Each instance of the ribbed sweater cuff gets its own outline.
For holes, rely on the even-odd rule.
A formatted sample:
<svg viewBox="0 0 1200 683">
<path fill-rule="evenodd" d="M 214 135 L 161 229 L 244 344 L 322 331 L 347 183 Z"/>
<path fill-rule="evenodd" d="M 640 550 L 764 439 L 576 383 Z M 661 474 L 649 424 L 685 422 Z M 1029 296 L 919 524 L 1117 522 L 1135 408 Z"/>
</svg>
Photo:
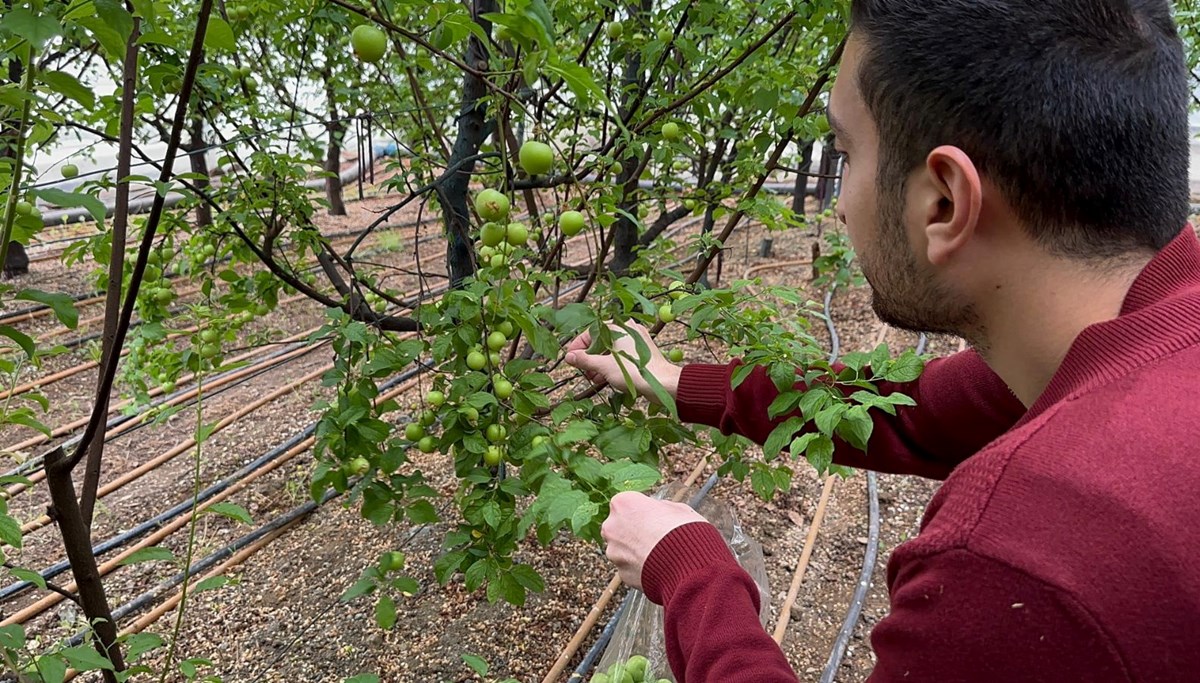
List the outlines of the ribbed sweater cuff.
<svg viewBox="0 0 1200 683">
<path fill-rule="evenodd" d="M 649 600 L 658 605 L 665 605 L 672 597 L 678 586 L 694 574 L 721 565 L 737 563 L 719 531 L 712 525 L 706 522 L 693 522 L 674 529 L 654 547 L 642 569 L 642 589 Z"/>
<path fill-rule="evenodd" d="M 676 404 L 681 422 L 719 427 L 726 408 L 726 400 L 730 387 L 731 365 L 689 364 L 682 369 L 677 389 Z"/>
</svg>

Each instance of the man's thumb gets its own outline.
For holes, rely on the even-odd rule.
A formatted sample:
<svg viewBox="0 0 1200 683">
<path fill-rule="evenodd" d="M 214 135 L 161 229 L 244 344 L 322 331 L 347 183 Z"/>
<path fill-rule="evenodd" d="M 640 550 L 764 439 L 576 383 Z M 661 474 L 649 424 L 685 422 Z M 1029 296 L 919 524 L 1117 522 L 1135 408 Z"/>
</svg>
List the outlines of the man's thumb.
<svg viewBox="0 0 1200 683">
<path fill-rule="evenodd" d="M 586 373 L 599 371 L 604 360 L 601 356 L 589 354 L 583 350 L 576 350 L 567 354 L 566 358 L 566 362 L 576 368 Z"/>
</svg>

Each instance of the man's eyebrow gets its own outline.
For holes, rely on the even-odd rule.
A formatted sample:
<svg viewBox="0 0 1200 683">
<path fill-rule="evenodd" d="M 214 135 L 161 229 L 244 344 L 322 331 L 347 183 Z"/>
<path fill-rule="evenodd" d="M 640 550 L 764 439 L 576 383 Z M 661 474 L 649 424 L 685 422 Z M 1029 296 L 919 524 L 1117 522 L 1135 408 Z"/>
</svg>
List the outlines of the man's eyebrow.
<svg viewBox="0 0 1200 683">
<path fill-rule="evenodd" d="M 832 106 L 827 106 L 825 112 L 831 131 L 843 142 L 849 139 L 844 128 L 841 124 L 839 119 L 835 115 Z"/>
</svg>

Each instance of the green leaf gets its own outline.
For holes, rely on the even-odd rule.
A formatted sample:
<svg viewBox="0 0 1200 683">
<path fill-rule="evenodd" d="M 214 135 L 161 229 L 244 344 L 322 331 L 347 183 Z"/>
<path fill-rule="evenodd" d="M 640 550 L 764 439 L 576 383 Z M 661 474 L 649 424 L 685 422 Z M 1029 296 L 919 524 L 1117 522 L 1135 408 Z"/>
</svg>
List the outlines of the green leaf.
<svg viewBox="0 0 1200 683">
<path fill-rule="evenodd" d="M 98 653 L 93 646 L 78 646 L 64 649 L 60 653 L 73 668 L 81 671 L 100 670 L 114 670 L 113 666 L 109 660 Z"/>
<path fill-rule="evenodd" d="M 216 575 L 205 579 L 199 582 L 193 587 L 192 592 L 196 594 L 221 588 L 229 584 L 230 580 L 225 575 Z"/>
<path fill-rule="evenodd" d="M 812 420 L 818 411 L 826 407 L 832 399 L 829 391 L 824 388 L 810 388 L 799 402 L 799 407 L 805 420 Z"/>
<path fill-rule="evenodd" d="M 66 679 L 67 665 L 65 661 L 60 657 L 56 655 L 45 655 L 37 659 L 37 665 L 38 671 L 41 676 L 42 683 L 62 683 Z M 132 661 L 132 657 L 128 658 Z"/>
<path fill-rule="evenodd" d="M 36 354 L 36 343 L 32 338 L 25 334 L 8 325 L 0 325 L 0 335 L 10 338 L 25 352 L 28 357 L 32 359 Z"/>
<path fill-rule="evenodd" d="M 118 565 L 123 566 L 146 562 L 159 561 L 175 562 L 176 559 L 172 551 L 166 548 L 156 546 L 139 549 L 121 561 Z"/>
<path fill-rule="evenodd" d="M 752 488 L 759 497 L 763 500 L 769 502 L 776 490 L 776 484 L 774 478 L 769 470 L 764 467 L 755 467 L 752 471 L 750 476 Z"/>
<path fill-rule="evenodd" d="M 51 16 L 43 15 L 36 15 L 29 9 L 23 6 L 8 10 L 0 20 L 0 30 L 7 31 L 30 42 L 39 52 L 49 40 L 61 34 L 62 28 L 58 21 Z"/>
<path fill-rule="evenodd" d="M 232 51 L 237 51 L 237 43 L 232 28 L 221 18 L 214 15 L 210 17 L 204 40 L 205 49 L 217 51 L 221 50 Z"/>
<path fill-rule="evenodd" d="M 6 514 L 0 514 L 0 543 L 13 547 L 18 549 L 22 547 L 22 536 L 20 526 L 14 518 Z"/>
<path fill-rule="evenodd" d="M 43 590 L 46 590 L 46 583 L 44 578 L 38 572 L 18 567 L 14 567 L 9 570 L 12 575 L 18 579 L 32 584 Z"/>
<path fill-rule="evenodd" d="M 162 647 L 166 644 L 163 638 L 153 633 L 144 632 L 130 635 L 124 642 L 127 649 L 126 654 L 127 659 L 133 661 L 142 655 Z"/>
<path fill-rule="evenodd" d="M 343 683 L 380 683 L 381 679 L 378 675 L 367 673 L 363 673 L 344 679 Z"/>
<path fill-rule="evenodd" d="M 212 505 L 204 510 L 204 514 L 216 514 L 248 525 L 253 523 L 250 514 L 241 506 L 233 503 L 225 502 L 221 502 Z"/>
<path fill-rule="evenodd" d="M 874 425 L 873 421 L 867 413 L 867 408 L 863 406 L 855 406 L 848 410 L 837 428 L 837 433 L 851 445 L 859 450 L 866 451 Z"/>
<path fill-rule="evenodd" d="M 912 382 L 918 379 L 924 370 L 924 361 L 910 349 L 896 359 L 884 375 L 884 379 L 889 382 L 904 383 Z"/>
<path fill-rule="evenodd" d="M 545 590 L 545 586 L 544 581 L 538 572 L 528 565 L 518 564 L 513 567 L 510 573 L 517 582 L 529 591 L 539 593 Z"/>
<path fill-rule="evenodd" d="M 84 86 L 73 76 L 67 73 L 59 71 L 47 71 L 39 74 L 40 79 L 56 92 L 74 100 L 89 110 L 95 108 L 95 96 L 91 89 Z"/>
<path fill-rule="evenodd" d="M 649 434 L 646 430 L 636 427 L 631 428 L 624 425 L 618 425 L 598 435 L 594 441 L 596 448 L 606 457 L 612 460 L 623 460 L 636 458 L 644 453 L 649 441 Z"/>
<path fill-rule="evenodd" d="M 478 656 L 470 654 L 463 654 L 461 656 L 465 663 L 480 677 L 485 677 L 489 668 L 487 662 Z"/>
<path fill-rule="evenodd" d="M 447 583 L 449 579 L 459 568 L 466 559 L 467 555 L 465 551 L 455 551 L 444 554 L 435 561 L 434 566 L 435 577 L 442 586 Z"/>
<path fill-rule="evenodd" d="M 775 428 L 768 437 L 763 447 L 763 452 L 767 459 L 773 459 L 778 456 L 782 449 L 792 441 L 798 431 L 804 427 L 807 421 L 800 417 L 794 417 L 787 420 Z"/>
<path fill-rule="evenodd" d="M 591 500 L 575 508 L 571 518 L 571 526 L 573 531 L 578 535 L 594 520 L 599 511 L 599 505 Z"/>
<path fill-rule="evenodd" d="M 93 219 L 102 227 L 106 216 L 106 209 L 103 203 L 95 196 L 81 192 L 71 192 L 56 188 L 41 188 L 34 190 L 33 194 L 50 204 L 65 207 L 81 207 L 87 210 Z"/>
<path fill-rule="evenodd" d="M 547 71 L 563 79 L 574 94 L 586 106 L 599 99 L 603 99 L 604 95 L 603 91 L 593 78 L 592 71 L 572 61 L 565 61 L 553 56 L 547 63 L 545 67 Z"/>
<path fill-rule="evenodd" d="M 632 491 L 642 492 L 649 489 L 660 480 L 661 474 L 658 470 L 645 464 L 628 462 L 615 462 L 604 465 L 603 473 L 612 483 L 614 489 L 621 492 Z"/>
<path fill-rule="evenodd" d="M 23 650 L 25 646 L 26 634 L 24 627 L 19 624 L 13 624 L 4 627 L 0 627 L 0 647 L 10 650 Z"/>
<path fill-rule="evenodd" d="M 806 457 L 810 464 L 816 469 L 818 473 L 823 473 L 828 470 L 832 462 L 834 450 L 834 444 L 831 438 L 822 434 L 810 442 L 806 451 Z"/>
<path fill-rule="evenodd" d="M 26 408 L 20 408 L 10 412 L 5 418 L 8 423 L 21 425 L 36 430 L 49 438 L 52 434 L 50 428 L 35 418 L 32 412 Z"/>
<path fill-rule="evenodd" d="M 69 329 L 76 329 L 79 317 L 73 298 L 62 293 L 50 293 L 33 289 L 25 289 L 15 295 L 14 299 L 37 302 L 50 307 L 60 322 Z"/>
<path fill-rule="evenodd" d="M 838 424 L 848 409 L 848 405 L 841 403 L 837 403 L 821 410 L 815 417 L 814 422 L 821 433 L 827 436 L 832 436 Z"/>
<path fill-rule="evenodd" d="M 591 441 L 597 437 L 599 433 L 595 424 L 589 421 L 577 420 L 567 424 L 555 437 L 555 441 L 559 446 L 575 443 Z"/>
<path fill-rule="evenodd" d="M 339 597 L 339 601 L 348 603 L 357 598 L 372 592 L 376 587 L 373 578 L 377 575 L 374 568 L 367 570 L 358 580 Z"/>
<path fill-rule="evenodd" d="M 377 624 L 384 630 L 391 630 L 394 626 L 397 620 L 396 606 L 394 601 L 388 594 L 381 594 L 375 608 L 375 615 Z"/>
</svg>

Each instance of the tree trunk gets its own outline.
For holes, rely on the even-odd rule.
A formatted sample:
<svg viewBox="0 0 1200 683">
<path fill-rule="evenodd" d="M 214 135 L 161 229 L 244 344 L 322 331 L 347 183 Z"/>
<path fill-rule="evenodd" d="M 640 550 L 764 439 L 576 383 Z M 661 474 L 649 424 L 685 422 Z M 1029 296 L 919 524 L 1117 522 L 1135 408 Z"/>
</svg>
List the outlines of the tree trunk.
<svg viewBox="0 0 1200 683">
<path fill-rule="evenodd" d="M 837 159 L 833 151 L 833 143 L 834 137 L 832 134 L 825 138 L 819 170 L 819 176 L 817 186 L 817 197 L 819 204 L 819 210 L 823 211 L 831 207 L 836 191 L 835 175 L 837 168 Z"/>
<path fill-rule="evenodd" d="M 340 175 L 341 171 L 340 164 L 343 140 L 346 128 L 344 122 L 336 121 L 328 124 L 328 138 L 324 169 L 328 173 L 325 184 L 326 196 L 329 204 L 328 213 L 335 216 L 343 216 L 347 214 L 343 194 L 343 185 Z"/>
<path fill-rule="evenodd" d="M 332 74 L 328 67 L 323 70 L 322 74 L 326 87 L 326 105 L 329 121 L 326 125 L 328 138 L 323 170 L 327 172 L 325 187 L 329 214 L 335 216 L 343 216 L 347 214 L 344 201 L 340 164 L 343 141 L 347 126 L 340 118 L 337 106 L 335 86 Z"/>
<path fill-rule="evenodd" d="M 807 198 L 808 180 L 814 146 L 814 141 L 809 141 L 802 149 L 800 161 L 798 167 L 799 172 L 796 179 L 793 195 L 792 210 L 796 215 L 805 215 L 806 211 L 805 203 Z"/>
<path fill-rule="evenodd" d="M 475 264 L 470 236 L 470 216 L 468 202 L 468 187 L 475 165 L 474 161 L 467 161 L 478 154 L 483 142 L 495 126 L 486 116 L 487 106 L 481 101 L 488 93 L 483 80 L 467 72 L 463 77 L 463 104 L 458 121 L 458 128 L 448 167 L 457 170 L 442 186 L 439 195 L 446 227 L 447 245 L 446 260 L 451 286 L 459 287 L 466 278 L 474 274 Z M 488 54 L 486 45 L 473 35 L 469 39 L 466 55 L 466 63 L 482 72 L 488 69 Z M 496 0 L 472 0 L 472 16 L 485 32 L 490 32 L 491 24 L 480 16 L 497 10 Z"/>
<path fill-rule="evenodd" d="M 638 225 L 625 214 L 619 214 L 611 229 L 614 233 L 612 242 L 613 256 L 609 266 L 611 271 L 618 274 L 625 274 L 636 258 L 635 249 L 639 244 Z M 621 88 L 623 95 L 619 115 L 623 121 L 631 122 L 636 112 L 630 110 L 641 98 L 637 95 L 644 86 L 640 46 L 636 46 L 627 53 Z M 617 206 L 627 213 L 636 216 L 638 212 L 638 174 L 644 160 L 638 155 L 625 157 L 616 183 L 622 187 L 622 197 Z M 640 20 L 648 15 L 653 7 L 651 0 L 642 0 L 640 8 L 630 7 L 631 13 Z"/>
<path fill-rule="evenodd" d="M 4 260 L 3 269 L 4 276 L 11 277 L 28 273 L 29 261 L 23 245 L 12 240 Z M 0 121 L 0 157 L 14 157 L 17 146 L 16 136 L 18 132 L 19 117 Z M 23 67 L 21 61 L 14 54 L 9 60 L 7 79 L 0 79 L 0 84 L 10 83 L 19 84 L 23 76 Z M 3 7 L 7 9 L 11 8 L 11 0 L 4 0 Z M 15 114 L 19 109 L 13 108 Z"/>
<path fill-rule="evenodd" d="M 190 140 L 186 148 L 191 172 L 199 176 L 194 182 L 197 188 L 204 193 L 208 192 L 210 185 L 210 175 L 207 160 L 206 144 L 204 134 L 204 119 L 197 115 L 193 120 L 190 129 Z M 211 206 L 201 198 L 195 210 L 195 227 L 200 230 L 210 227 L 213 221 Z"/>
</svg>

